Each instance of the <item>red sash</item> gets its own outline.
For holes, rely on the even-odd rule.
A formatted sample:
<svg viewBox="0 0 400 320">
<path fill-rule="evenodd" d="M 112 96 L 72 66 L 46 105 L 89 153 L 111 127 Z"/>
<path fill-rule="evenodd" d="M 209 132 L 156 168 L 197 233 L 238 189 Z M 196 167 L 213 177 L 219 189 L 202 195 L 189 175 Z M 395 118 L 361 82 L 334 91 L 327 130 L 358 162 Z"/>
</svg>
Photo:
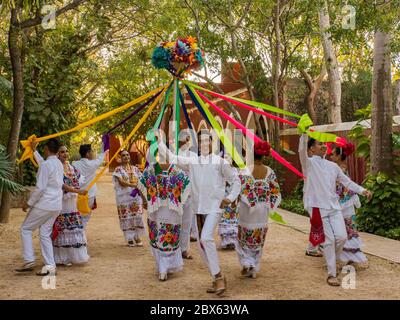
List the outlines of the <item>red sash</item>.
<svg viewBox="0 0 400 320">
<path fill-rule="evenodd" d="M 321 217 L 319 208 L 313 208 L 312 211 L 312 215 L 310 220 L 311 226 L 309 240 L 313 246 L 316 246 L 325 242 L 325 238 L 322 220 Z"/>
<path fill-rule="evenodd" d="M 57 238 L 59 231 L 58 233 L 58 228 L 57 223 L 56 221 L 53 225 L 53 229 L 52 232 L 51 237 L 53 241 Z"/>
</svg>

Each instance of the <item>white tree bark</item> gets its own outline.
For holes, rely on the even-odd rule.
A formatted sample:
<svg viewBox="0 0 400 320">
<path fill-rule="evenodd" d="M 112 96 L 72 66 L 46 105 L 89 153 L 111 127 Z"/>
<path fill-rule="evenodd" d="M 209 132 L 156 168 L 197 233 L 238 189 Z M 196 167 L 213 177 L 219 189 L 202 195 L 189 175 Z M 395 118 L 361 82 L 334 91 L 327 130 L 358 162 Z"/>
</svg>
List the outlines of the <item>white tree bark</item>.
<svg viewBox="0 0 400 320">
<path fill-rule="evenodd" d="M 390 35 L 379 30 L 375 32 L 374 41 L 374 55 L 373 68 L 372 95 L 371 99 L 372 103 L 372 114 L 371 125 L 372 129 L 371 148 L 371 173 L 376 174 L 381 171 L 390 175 L 393 173 L 392 127 L 393 116 L 392 101 L 391 70 Z"/>
<path fill-rule="evenodd" d="M 396 115 L 400 115 L 400 79 L 397 79 L 396 84 L 396 96 L 395 113 Z"/>
<path fill-rule="evenodd" d="M 328 121 L 331 123 L 338 123 L 342 122 L 341 115 L 341 83 L 337 60 L 336 55 L 334 51 L 333 44 L 331 38 L 331 34 L 328 30 L 330 27 L 330 20 L 327 0 L 325 0 L 322 7 L 319 10 L 319 20 L 320 32 L 322 40 L 324 55 L 325 62 L 328 73 L 329 87 L 330 99 L 329 104 Z"/>
</svg>

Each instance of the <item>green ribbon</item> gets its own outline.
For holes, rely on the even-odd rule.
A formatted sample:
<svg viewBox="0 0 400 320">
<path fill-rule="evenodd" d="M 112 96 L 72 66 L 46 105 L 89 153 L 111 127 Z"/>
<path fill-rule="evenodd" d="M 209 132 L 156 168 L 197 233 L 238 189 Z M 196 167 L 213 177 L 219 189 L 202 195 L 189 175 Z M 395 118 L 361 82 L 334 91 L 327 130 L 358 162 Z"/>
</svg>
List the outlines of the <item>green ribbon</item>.
<svg viewBox="0 0 400 320">
<path fill-rule="evenodd" d="M 174 99 L 175 105 L 175 143 L 176 155 L 178 155 L 179 151 L 179 137 L 180 117 L 180 107 L 179 88 L 179 79 L 176 79 L 175 82 L 175 95 Z"/>
<path fill-rule="evenodd" d="M 187 83 L 188 87 L 195 97 L 198 102 L 202 107 L 208 118 L 212 126 L 215 130 L 219 138 L 225 147 L 225 148 L 240 169 L 242 169 L 246 167 L 241 157 L 236 150 L 234 146 L 230 140 L 225 134 L 223 130 L 216 119 L 213 116 L 206 105 L 193 88 L 190 83 Z"/>
<path fill-rule="evenodd" d="M 298 130 L 300 134 L 305 133 L 308 131 L 309 127 L 310 127 L 314 124 L 313 123 L 311 119 L 308 114 L 303 114 L 305 115 L 302 115 L 297 125 L 298 129 Z"/>
<path fill-rule="evenodd" d="M 302 115 L 298 123 L 298 130 L 300 134 L 305 133 L 310 137 L 320 142 L 326 143 L 327 142 L 336 142 L 337 137 L 335 134 L 322 132 L 315 131 L 311 131 L 309 128 L 314 124 L 308 114 L 303 114 L 305 115 Z"/>
<path fill-rule="evenodd" d="M 159 128 L 165 112 L 169 99 L 170 94 L 172 87 L 170 85 L 166 92 L 165 98 L 163 104 L 162 110 L 155 123 L 152 129 L 149 130 L 146 135 L 146 140 L 151 142 L 150 143 L 149 153 L 154 157 L 158 149 L 158 144 L 153 131 Z M 157 163 L 156 162 L 155 169 L 156 174 L 158 174 L 163 171 L 162 170 L 159 164 Z"/>
</svg>

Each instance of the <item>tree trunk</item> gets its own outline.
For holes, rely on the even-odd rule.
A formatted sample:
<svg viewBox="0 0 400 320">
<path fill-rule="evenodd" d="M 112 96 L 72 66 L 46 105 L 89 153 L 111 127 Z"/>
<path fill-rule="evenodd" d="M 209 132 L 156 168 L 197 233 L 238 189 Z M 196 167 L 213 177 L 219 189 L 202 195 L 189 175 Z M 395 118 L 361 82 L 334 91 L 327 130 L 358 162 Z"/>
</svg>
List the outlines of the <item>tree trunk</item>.
<svg viewBox="0 0 400 320">
<path fill-rule="evenodd" d="M 275 40 L 275 53 L 272 67 L 273 73 L 272 77 L 273 83 L 273 105 L 279 108 L 280 106 L 279 100 L 280 84 L 281 57 L 281 42 L 280 23 L 279 25 L 280 19 L 280 0 L 276 0 L 274 18 Z M 273 127 L 273 141 L 274 147 L 278 152 L 280 148 L 280 123 L 274 120 Z"/>
<path fill-rule="evenodd" d="M 316 97 L 324 79 L 326 75 L 326 69 L 325 65 L 323 65 L 320 73 L 316 79 L 312 79 L 311 77 L 306 70 L 303 69 L 299 70 L 302 75 L 303 76 L 309 90 L 308 94 L 305 98 L 305 102 L 307 107 L 307 111 L 314 124 L 318 124 L 318 120 L 315 108 Z"/>
<path fill-rule="evenodd" d="M 396 100 L 395 111 L 395 115 L 400 115 L 400 79 L 397 79 L 396 84 Z"/>
<path fill-rule="evenodd" d="M 15 163 L 17 154 L 19 137 L 23 113 L 24 107 L 24 96 L 23 77 L 22 62 L 20 40 L 20 30 L 17 26 L 18 21 L 17 18 L 18 13 L 17 2 L 15 8 L 11 9 L 11 16 L 9 32 L 9 52 L 12 66 L 13 80 L 13 110 L 12 119 L 7 148 L 7 152 L 9 155 L 9 159 L 11 163 Z M 9 219 L 10 198 L 10 194 L 5 191 L 2 195 L 0 210 L 0 223 L 7 223 Z"/>
<path fill-rule="evenodd" d="M 376 174 L 379 172 L 383 172 L 389 175 L 393 173 L 392 129 L 393 113 L 392 104 L 391 69 L 390 38 L 389 34 L 379 31 L 375 31 L 374 42 L 373 77 L 372 84 L 372 114 L 371 125 L 372 129 L 371 150 L 371 173 Z"/>
<path fill-rule="evenodd" d="M 328 120 L 331 123 L 338 123 L 342 122 L 341 117 L 341 84 L 340 77 L 336 55 L 333 46 L 331 38 L 331 33 L 327 31 L 330 27 L 330 20 L 327 0 L 325 0 L 322 6 L 319 10 L 319 18 L 320 32 L 323 46 L 325 63 L 328 72 L 329 86 L 330 101 L 329 105 Z"/>
</svg>

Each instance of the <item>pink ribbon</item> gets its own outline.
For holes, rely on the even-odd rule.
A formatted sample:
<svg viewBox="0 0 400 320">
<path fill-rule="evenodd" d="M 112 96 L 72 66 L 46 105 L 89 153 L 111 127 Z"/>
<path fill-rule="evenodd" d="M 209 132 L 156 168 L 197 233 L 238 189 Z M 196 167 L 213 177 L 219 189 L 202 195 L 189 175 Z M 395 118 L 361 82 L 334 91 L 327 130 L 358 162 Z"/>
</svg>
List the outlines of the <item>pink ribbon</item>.
<svg viewBox="0 0 400 320">
<path fill-rule="evenodd" d="M 263 141 L 263 140 L 254 134 L 241 123 L 231 117 L 208 99 L 200 92 L 197 89 L 196 91 L 199 96 L 203 100 L 208 104 L 222 117 L 233 124 L 242 131 L 245 135 L 250 137 L 254 142 L 258 142 Z M 286 160 L 282 157 L 275 151 L 271 148 L 271 154 L 273 158 L 289 169 L 302 178 L 305 179 L 305 176 Z"/>
</svg>

